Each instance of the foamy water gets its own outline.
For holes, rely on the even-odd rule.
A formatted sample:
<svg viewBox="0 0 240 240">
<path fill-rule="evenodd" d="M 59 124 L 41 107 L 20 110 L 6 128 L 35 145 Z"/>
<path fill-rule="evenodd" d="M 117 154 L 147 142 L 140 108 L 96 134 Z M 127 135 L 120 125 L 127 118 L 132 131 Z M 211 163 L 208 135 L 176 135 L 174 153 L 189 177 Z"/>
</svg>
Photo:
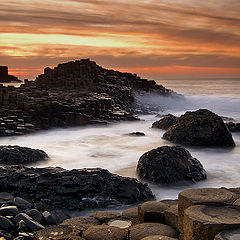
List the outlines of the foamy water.
<svg viewBox="0 0 240 240">
<path fill-rule="evenodd" d="M 96 167 L 105 168 L 112 172 L 127 176 L 137 177 L 135 170 L 139 157 L 145 152 L 154 148 L 165 145 L 173 145 L 173 144 L 161 138 L 164 131 L 151 128 L 152 123 L 160 118 L 153 115 L 141 116 L 142 121 L 114 123 L 108 126 L 99 126 L 79 127 L 63 129 L 55 129 L 48 131 L 43 131 L 30 135 L 2 138 L 0 140 L 0 145 L 13 144 L 41 149 L 47 152 L 50 157 L 48 161 L 38 163 L 32 166 L 44 167 L 49 166 L 59 166 L 67 169 L 80 168 L 92 168 Z M 156 196 L 157 200 L 169 198 L 176 198 L 179 192 L 185 188 L 194 187 L 239 187 L 240 177 L 240 133 L 233 134 L 236 145 L 234 149 L 224 148 L 219 148 L 187 147 L 193 156 L 200 160 L 207 172 L 208 180 L 197 183 L 183 183 L 171 185 L 159 185 L 149 184 Z M 188 110 L 195 110 L 201 108 L 207 108 L 222 116 L 230 117 L 240 121 L 240 98 L 233 96 L 200 95 L 188 95 L 184 99 L 168 98 L 153 96 L 143 97 L 142 101 L 147 104 L 157 106 L 161 106 L 162 114 L 171 113 L 178 116 Z M 144 132 L 147 136 L 141 137 L 128 136 L 127 134 L 136 131 Z"/>
</svg>

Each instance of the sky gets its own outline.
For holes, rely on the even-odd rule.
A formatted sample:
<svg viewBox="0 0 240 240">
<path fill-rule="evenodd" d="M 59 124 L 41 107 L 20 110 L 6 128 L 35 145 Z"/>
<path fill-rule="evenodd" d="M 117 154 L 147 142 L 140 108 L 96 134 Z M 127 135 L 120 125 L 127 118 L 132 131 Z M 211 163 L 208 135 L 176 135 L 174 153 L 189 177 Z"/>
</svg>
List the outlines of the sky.
<svg viewBox="0 0 240 240">
<path fill-rule="evenodd" d="M 21 79 L 27 78 L 32 79 L 43 72 L 44 67 L 53 67 L 60 63 L 89 57 L 103 67 L 135 73 L 143 77 L 157 79 L 218 78 L 240 78 L 240 0 L 210 0 L 206 1 L 192 0 L 127 0 L 117 0 L 111 1 L 101 0 L 5 0 L 0 2 L 0 65 L 8 65 L 10 74 L 16 75 Z"/>
</svg>

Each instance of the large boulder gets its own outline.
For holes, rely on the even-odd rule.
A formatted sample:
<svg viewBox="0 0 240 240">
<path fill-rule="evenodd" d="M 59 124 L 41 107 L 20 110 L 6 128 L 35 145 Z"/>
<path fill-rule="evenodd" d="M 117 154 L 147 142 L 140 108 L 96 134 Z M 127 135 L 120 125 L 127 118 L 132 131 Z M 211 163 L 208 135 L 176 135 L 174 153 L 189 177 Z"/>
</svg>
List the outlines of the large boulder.
<svg viewBox="0 0 240 240">
<path fill-rule="evenodd" d="M 0 164 L 4 164 L 13 165 L 31 163 L 47 159 L 48 155 L 43 151 L 42 150 L 27 148 L 28 147 L 13 146 L 9 145 L 7 146 L 0 146 Z"/>
<path fill-rule="evenodd" d="M 192 112 L 187 112 L 179 118 L 177 119 L 176 123 L 169 127 L 163 136 L 163 138 L 173 142 L 178 143 L 194 146 L 235 146 L 232 136 L 228 129 L 224 123 L 221 117 L 210 111 L 206 109 L 202 109 Z"/>
<path fill-rule="evenodd" d="M 240 132 L 240 123 L 232 122 L 229 122 L 225 123 L 229 130 L 229 131 L 234 132 Z"/>
<path fill-rule="evenodd" d="M 192 157 L 190 153 L 185 149 L 179 146 L 162 146 L 147 152 L 142 155 L 138 161 L 137 170 L 139 177 L 144 179 L 149 180 L 155 183 L 173 183 L 178 181 L 185 180 L 198 181 L 206 179 L 206 173 L 201 163 L 197 159 Z"/>
<path fill-rule="evenodd" d="M 136 203 L 140 201 L 145 201 L 153 198 L 153 194 L 148 186 L 133 178 L 122 177 L 111 173 L 107 170 L 98 168 L 96 169 L 79 169 L 67 170 L 58 167 L 40 168 L 30 168 L 22 166 L 9 166 L 0 168 L 0 182 L 1 190 L 10 192 L 15 195 L 27 198 L 31 197 L 31 199 L 37 209 L 45 204 L 51 209 L 81 210 L 87 208 L 105 207 L 109 205 L 130 204 Z"/>
<path fill-rule="evenodd" d="M 152 124 L 152 128 L 157 128 L 166 130 L 167 129 L 173 125 L 174 124 L 175 124 L 178 118 L 171 114 L 167 114 L 167 115 L 163 117 L 163 118 L 158 121 L 157 121 Z"/>
</svg>

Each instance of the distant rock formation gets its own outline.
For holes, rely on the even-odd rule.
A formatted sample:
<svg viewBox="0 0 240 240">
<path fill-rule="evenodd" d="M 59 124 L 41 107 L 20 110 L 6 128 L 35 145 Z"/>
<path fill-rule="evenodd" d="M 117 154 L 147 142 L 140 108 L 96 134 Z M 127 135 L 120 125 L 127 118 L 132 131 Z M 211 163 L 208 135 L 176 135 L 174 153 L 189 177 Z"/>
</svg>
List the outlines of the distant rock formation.
<svg viewBox="0 0 240 240">
<path fill-rule="evenodd" d="M 170 96 L 175 93 L 171 90 L 165 88 L 161 85 L 157 85 L 153 80 L 142 79 L 135 74 L 127 73 L 105 69 L 99 66 L 94 62 L 87 59 L 60 64 L 53 69 L 47 68 L 44 69 L 44 74 L 38 76 L 35 81 L 27 81 L 18 88 L 0 86 L 0 136 L 20 135 L 33 132 L 42 129 L 48 129 L 52 127 L 60 127 L 77 126 L 86 124 L 105 123 L 109 121 L 130 120 L 138 120 L 137 116 L 134 114 L 136 108 L 134 96 L 134 92 L 148 92 L 158 94 L 164 96 Z"/>
<path fill-rule="evenodd" d="M 6 66 L 0 66 L 0 82 L 4 83 L 7 82 L 5 83 L 12 82 L 21 82 L 18 78 L 12 75 L 9 75 L 8 72 L 8 67 Z"/>
</svg>

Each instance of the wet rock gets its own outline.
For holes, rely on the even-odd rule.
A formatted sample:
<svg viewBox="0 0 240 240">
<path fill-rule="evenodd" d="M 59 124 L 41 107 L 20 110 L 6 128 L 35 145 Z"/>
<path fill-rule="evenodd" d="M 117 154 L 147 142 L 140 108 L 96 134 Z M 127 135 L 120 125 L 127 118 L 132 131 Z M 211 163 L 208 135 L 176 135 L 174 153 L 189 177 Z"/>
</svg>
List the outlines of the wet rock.
<svg viewBox="0 0 240 240">
<path fill-rule="evenodd" d="M 42 217 L 43 219 L 42 213 L 40 212 L 36 209 L 29 209 L 31 210 L 26 210 L 25 213 L 31 217 L 31 218 L 40 223 L 41 223 Z"/>
<path fill-rule="evenodd" d="M 170 226 L 171 226 L 177 230 L 179 230 L 178 227 L 178 205 L 176 204 L 177 205 L 173 205 L 168 208 L 164 211 L 164 216 L 165 224 L 169 225 Z"/>
<path fill-rule="evenodd" d="M 18 214 L 19 212 L 17 207 L 15 206 L 8 206 L 4 207 L 1 207 L 0 210 L 0 215 L 5 216 L 14 216 Z"/>
<path fill-rule="evenodd" d="M 146 237 L 142 239 L 140 240 L 179 240 L 177 238 L 173 238 L 165 236 L 159 235 L 156 235 L 152 236 Z"/>
<path fill-rule="evenodd" d="M 176 238 L 178 237 L 178 234 L 176 230 L 169 226 L 163 224 L 157 223 L 140 223 L 142 224 L 138 224 L 130 228 L 130 236 L 132 240 L 140 240 L 146 237 L 154 235 L 161 235 L 169 237 Z"/>
<path fill-rule="evenodd" d="M 18 215 L 14 217 L 14 222 L 18 223 L 22 220 L 24 221 L 29 231 L 32 232 L 40 230 L 44 228 L 44 226 L 43 226 L 34 220 L 26 214 L 25 213 L 22 213 L 18 214 Z"/>
<path fill-rule="evenodd" d="M 179 146 L 172 146 L 174 147 L 167 146 L 163 146 L 145 153 L 141 156 L 138 162 L 137 168 L 137 172 L 140 178 L 146 179 L 156 183 L 171 183 L 184 180 L 197 181 L 206 179 L 206 173 L 202 165 L 197 159 L 192 157 L 190 153 L 185 149 Z"/>
<path fill-rule="evenodd" d="M 240 228 L 238 229 L 234 229 L 224 230 L 215 236 L 214 240 L 236 240 L 240 239 Z"/>
<path fill-rule="evenodd" d="M 6 239 L 7 240 L 12 240 L 14 237 L 8 232 L 4 230 L 0 230 L 0 237 L 2 237 Z"/>
<path fill-rule="evenodd" d="M 137 136 L 138 137 L 145 136 L 145 134 L 141 132 L 133 132 L 128 134 L 131 136 Z"/>
<path fill-rule="evenodd" d="M 172 125 L 176 123 L 177 117 L 175 117 L 175 116 L 171 114 L 167 114 L 167 115 L 163 117 L 163 118 L 158 121 L 157 121 L 152 124 L 152 128 L 157 128 L 166 130 L 167 129 L 172 126 Z"/>
<path fill-rule="evenodd" d="M 20 197 L 15 197 L 14 200 L 14 204 L 21 209 L 28 209 L 32 207 L 32 203 L 31 203 L 24 199 Z"/>
<path fill-rule="evenodd" d="M 20 164 L 31 163 L 43 160 L 47 158 L 48 157 L 46 153 L 44 151 L 36 149 L 26 148 L 27 147 L 13 146 L 10 145 L 6 146 L 0 146 L 0 163 L 3 164 L 10 164 L 8 165 L 16 164 Z"/>
<path fill-rule="evenodd" d="M 8 230 L 13 229 L 14 226 L 12 222 L 8 219 L 6 217 L 0 216 L 0 229 L 4 230 Z"/>
<path fill-rule="evenodd" d="M 177 143 L 189 145 L 194 146 L 227 146 L 225 147 L 235 146 L 233 139 L 231 134 L 224 123 L 221 117 L 206 109 L 202 109 L 192 112 L 187 112 L 179 118 L 177 119 L 176 123 L 167 129 L 163 136 L 164 139 Z"/>
<path fill-rule="evenodd" d="M 129 208 L 123 211 L 122 213 L 122 217 L 133 219 L 137 219 L 138 217 L 138 207 L 133 207 L 135 208 Z"/>
<path fill-rule="evenodd" d="M 100 223 L 103 223 L 107 222 L 112 219 L 119 218 L 121 217 L 121 214 L 116 212 L 101 211 L 97 211 L 93 213 L 89 216 L 96 218 Z"/>
<path fill-rule="evenodd" d="M 0 202 L 7 202 L 13 200 L 14 196 L 13 198 L 13 195 L 7 192 L 0 192 Z"/>
<path fill-rule="evenodd" d="M 56 209 L 81 210 L 87 208 L 105 207 L 109 205 L 130 204 L 151 199 L 154 196 L 148 186 L 132 178 L 126 178 L 113 174 L 106 170 L 102 169 L 92 169 L 66 170 L 62 168 L 29 168 L 22 166 L 10 166 L 6 167 L 0 168 L 0 184 L 3 190 L 11 192 L 18 196 L 25 198 L 29 197 L 29 192 L 31 195 L 31 199 L 34 203 L 36 205 L 46 204 L 50 211 Z M 17 206 L 27 208 L 32 208 L 29 204 L 21 206 L 18 202 Z"/>
</svg>

